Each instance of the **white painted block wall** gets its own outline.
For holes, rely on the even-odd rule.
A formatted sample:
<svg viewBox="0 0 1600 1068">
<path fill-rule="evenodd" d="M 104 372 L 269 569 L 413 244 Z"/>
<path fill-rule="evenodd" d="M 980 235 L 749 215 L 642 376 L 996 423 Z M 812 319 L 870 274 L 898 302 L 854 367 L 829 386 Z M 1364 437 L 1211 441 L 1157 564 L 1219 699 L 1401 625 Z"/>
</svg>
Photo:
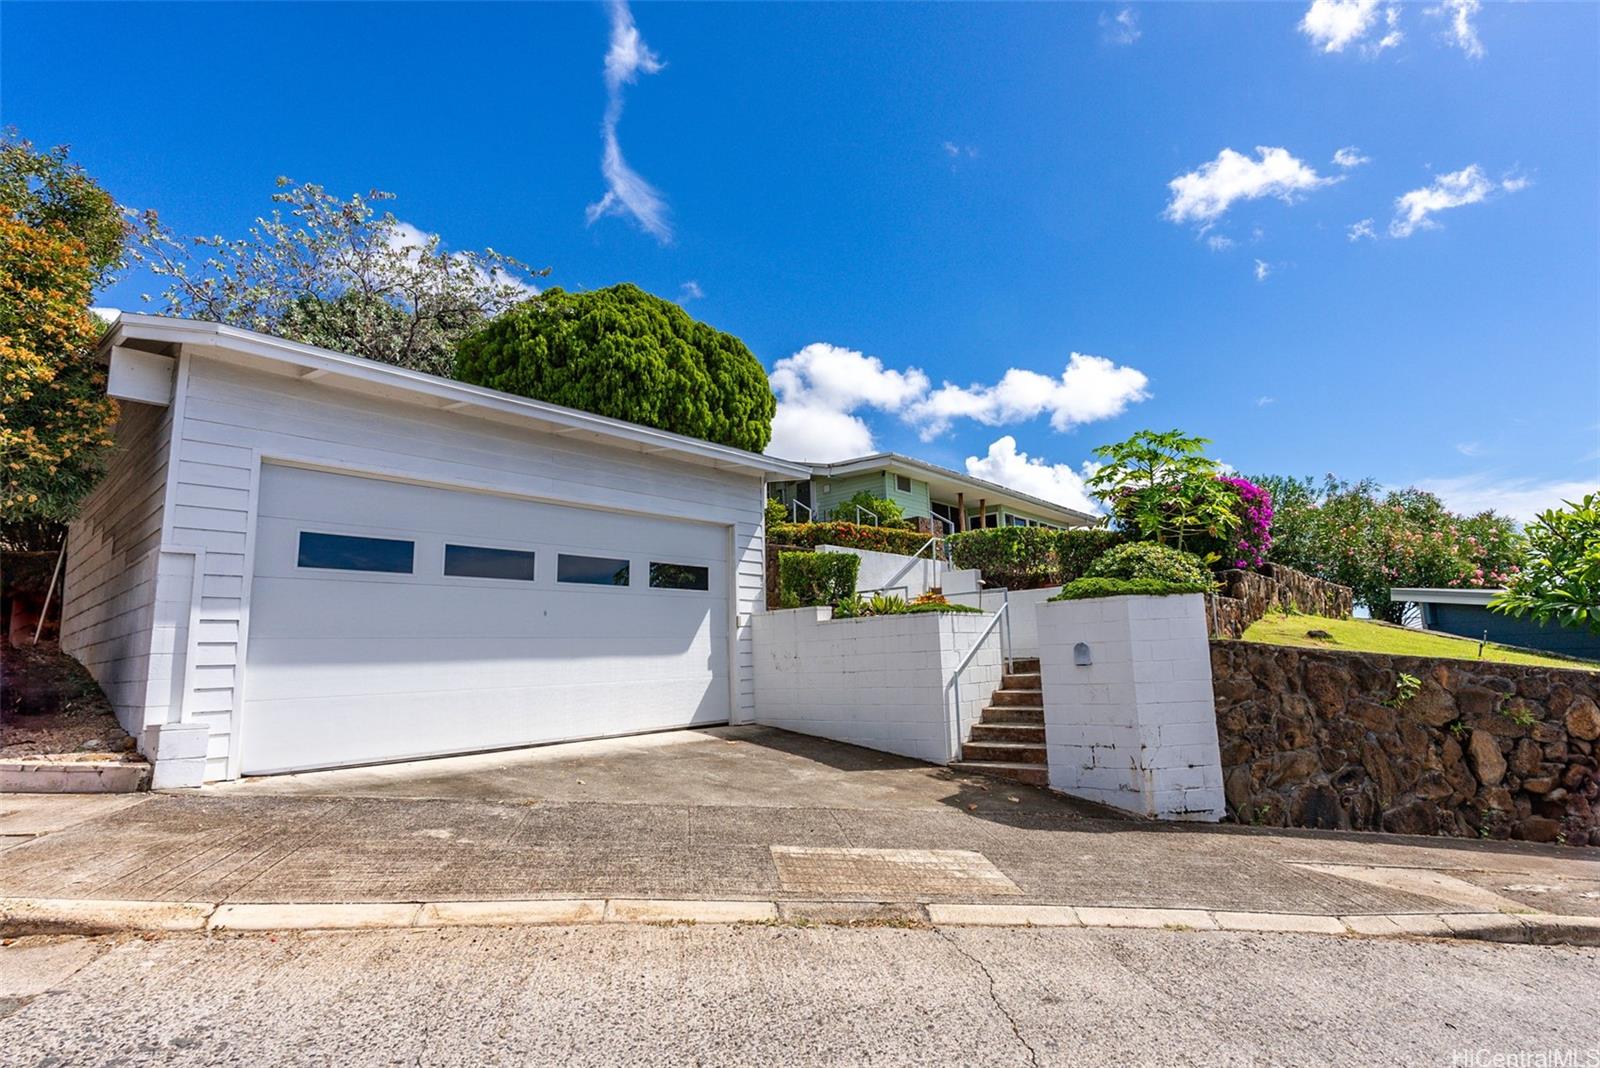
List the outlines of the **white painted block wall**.
<svg viewBox="0 0 1600 1068">
<path fill-rule="evenodd" d="M 1039 654 L 1036 608 L 1060 592 L 1060 585 L 1038 589 L 1009 591 L 999 588 L 967 593 L 947 591 L 947 598 L 953 602 L 979 607 L 986 612 L 998 612 L 1003 604 L 1010 603 L 1006 613 L 1009 620 L 1009 632 L 1007 637 L 1013 658 L 1037 658 Z"/>
<path fill-rule="evenodd" d="M 1141 815 L 1174 820 L 1218 821 L 1225 813 L 1203 598 L 1197 594 L 1165 597 L 1131 596 L 1045 603 L 1036 608 L 1044 699 L 1049 780 L 1051 788 Z M 1087 645 L 1092 662 L 1087 666 L 1076 665 L 1074 651 L 1079 642 Z"/>
<path fill-rule="evenodd" d="M 959 680 L 959 705 L 949 682 L 963 659 L 974 649 L 992 617 L 983 614 L 926 613 L 833 620 L 830 608 L 806 608 L 761 613 L 754 619 L 756 722 L 939 764 L 952 762 L 1001 678 L 999 635 L 992 633 L 980 644 Z"/>
<path fill-rule="evenodd" d="M 934 587 L 946 590 L 976 590 L 979 574 L 974 570 L 953 569 L 940 560 L 840 546 L 822 545 L 817 547 L 818 552 L 849 553 L 857 556 L 861 561 L 857 577 L 857 591 L 879 591 L 891 583 L 897 588 L 883 592 L 909 600 L 924 594 Z"/>
</svg>

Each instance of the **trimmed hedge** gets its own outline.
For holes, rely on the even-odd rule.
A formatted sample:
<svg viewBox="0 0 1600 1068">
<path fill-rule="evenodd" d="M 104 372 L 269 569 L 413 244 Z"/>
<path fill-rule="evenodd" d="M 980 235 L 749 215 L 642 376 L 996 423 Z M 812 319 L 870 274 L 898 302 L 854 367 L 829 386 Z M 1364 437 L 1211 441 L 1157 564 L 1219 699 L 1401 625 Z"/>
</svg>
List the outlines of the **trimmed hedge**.
<svg viewBox="0 0 1600 1068">
<path fill-rule="evenodd" d="M 932 603 L 910 604 L 904 609 L 903 614 L 935 613 L 980 613 L 983 609 L 973 606 L 951 602 L 941 603 Z"/>
<path fill-rule="evenodd" d="M 929 535 L 914 531 L 842 522 L 796 523 L 771 524 L 766 532 L 769 543 L 809 549 L 813 549 L 820 545 L 832 545 L 867 550 L 912 555 L 928 541 Z"/>
<path fill-rule="evenodd" d="M 1124 579 L 1120 578 L 1089 577 L 1078 579 L 1066 585 L 1060 593 L 1049 600 L 1056 601 L 1087 599 L 1129 595 L 1166 596 L 1196 593 L 1209 593 L 1213 588 L 1210 583 L 1172 582 L 1149 578 Z"/>
<path fill-rule="evenodd" d="M 1082 576 L 1093 561 L 1108 550 L 1124 542 L 1127 538 L 1122 532 L 1103 528 L 1073 528 L 1062 530 L 1034 527 L 997 527 L 957 533 L 947 538 L 952 564 L 959 568 L 977 568 L 987 582 L 1013 589 L 1030 589 L 1065 583 Z"/>
<path fill-rule="evenodd" d="M 1169 583 L 1211 586 L 1213 579 L 1204 562 L 1196 555 L 1153 542 L 1137 542 L 1116 547 L 1103 554 L 1090 565 L 1084 577 L 1122 579 L 1152 579 Z"/>
<path fill-rule="evenodd" d="M 1106 528 L 1074 528 L 1059 532 L 1061 540 L 1060 552 L 1061 568 L 1058 581 L 1065 583 L 1084 577 L 1093 563 L 1107 552 L 1127 542 L 1128 536 L 1125 532 Z"/>
<path fill-rule="evenodd" d="M 797 607 L 833 605 L 854 597 L 860 557 L 849 553 L 782 552 L 779 557 L 779 580 L 780 602 L 784 607 Z"/>
</svg>

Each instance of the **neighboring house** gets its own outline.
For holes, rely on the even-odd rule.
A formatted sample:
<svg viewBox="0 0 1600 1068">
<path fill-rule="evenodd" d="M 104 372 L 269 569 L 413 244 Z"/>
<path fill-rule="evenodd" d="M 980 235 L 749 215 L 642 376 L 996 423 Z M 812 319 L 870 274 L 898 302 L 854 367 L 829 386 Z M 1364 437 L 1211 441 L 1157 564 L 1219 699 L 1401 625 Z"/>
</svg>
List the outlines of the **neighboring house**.
<svg viewBox="0 0 1600 1068">
<path fill-rule="evenodd" d="M 899 454 L 881 453 L 828 464 L 810 464 L 809 479 L 774 478 L 769 485 L 769 495 L 788 506 L 792 517 L 872 522 L 872 517 L 844 514 L 842 503 L 863 490 L 898 503 L 907 519 L 920 520 L 928 531 L 942 533 L 998 526 L 1043 526 L 1057 528 L 1094 525 L 1098 517 L 1011 490 L 1005 487 Z"/>
<path fill-rule="evenodd" d="M 70 527 L 61 645 L 85 664 L 106 691 L 122 724 L 155 762 L 158 786 L 753 719 L 751 616 L 764 602 L 763 509 L 766 481 L 810 474 L 797 464 L 216 324 L 124 314 L 100 346 L 121 411 L 110 469 Z"/>
<path fill-rule="evenodd" d="M 1488 603 L 1500 589 L 1426 588 L 1396 588 L 1391 590 L 1391 601 L 1416 604 L 1420 611 L 1421 626 L 1425 629 L 1513 646 L 1590 659 L 1600 659 L 1600 637 L 1581 629 L 1541 624 L 1527 617 L 1519 618 L 1489 610 Z"/>
</svg>

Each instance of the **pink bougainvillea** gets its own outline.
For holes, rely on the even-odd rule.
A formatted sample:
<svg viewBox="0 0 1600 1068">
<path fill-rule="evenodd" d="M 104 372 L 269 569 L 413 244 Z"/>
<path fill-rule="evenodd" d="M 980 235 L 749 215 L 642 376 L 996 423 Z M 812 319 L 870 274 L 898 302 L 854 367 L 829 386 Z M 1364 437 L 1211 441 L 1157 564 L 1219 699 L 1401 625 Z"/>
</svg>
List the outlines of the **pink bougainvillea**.
<svg viewBox="0 0 1600 1068">
<path fill-rule="evenodd" d="M 1245 478 L 1225 477 L 1219 480 L 1232 487 L 1239 496 L 1241 524 L 1235 536 L 1235 543 L 1232 549 L 1232 566 L 1238 568 L 1258 567 L 1265 563 L 1272 543 L 1271 526 L 1273 514 L 1273 504 L 1271 496 L 1266 490 Z"/>
</svg>

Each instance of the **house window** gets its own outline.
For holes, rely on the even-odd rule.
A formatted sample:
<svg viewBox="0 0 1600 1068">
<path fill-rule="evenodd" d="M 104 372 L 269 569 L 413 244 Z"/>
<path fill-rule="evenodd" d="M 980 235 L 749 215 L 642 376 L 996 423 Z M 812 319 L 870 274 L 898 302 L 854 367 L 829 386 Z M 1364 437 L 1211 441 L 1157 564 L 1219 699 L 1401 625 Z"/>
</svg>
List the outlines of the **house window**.
<svg viewBox="0 0 1600 1068">
<path fill-rule="evenodd" d="M 566 583 L 625 586 L 630 585 L 629 560 L 559 554 L 557 581 Z"/>
<path fill-rule="evenodd" d="M 447 544 L 445 548 L 444 571 L 445 576 L 527 581 L 535 579 L 535 554 L 531 551 L 513 550 L 478 546 Z"/>
<path fill-rule="evenodd" d="M 651 562 L 649 566 L 649 584 L 651 588 L 705 591 L 709 589 L 709 568 L 702 566 L 686 565 L 656 562 Z"/>
<path fill-rule="evenodd" d="M 896 489 L 900 492 L 909 494 L 912 490 L 912 481 L 908 476 L 900 475 L 896 475 L 895 480 Z"/>
<path fill-rule="evenodd" d="M 1007 524 L 1011 526 L 1016 526 L 1023 527 L 1033 525 L 1031 521 L 1018 516 L 1008 514 L 1006 518 Z"/>
<path fill-rule="evenodd" d="M 303 568 L 410 574 L 413 570 L 414 542 L 403 540 L 329 534 L 302 531 L 299 536 L 297 565 Z"/>
</svg>

